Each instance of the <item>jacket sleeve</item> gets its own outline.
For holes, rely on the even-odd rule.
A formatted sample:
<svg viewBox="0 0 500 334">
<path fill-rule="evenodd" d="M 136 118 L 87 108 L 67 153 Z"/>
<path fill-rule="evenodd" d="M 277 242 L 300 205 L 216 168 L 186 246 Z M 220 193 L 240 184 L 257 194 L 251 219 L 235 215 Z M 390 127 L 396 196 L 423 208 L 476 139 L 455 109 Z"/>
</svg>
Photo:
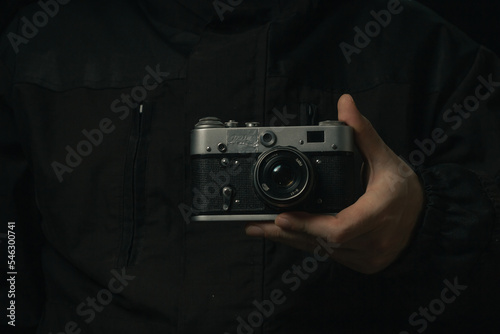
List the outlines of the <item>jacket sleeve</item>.
<svg viewBox="0 0 500 334">
<path fill-rule="evenodd" d="M 426 194 L 426 206 L 423 214 L 421 227 L 416 236 L 416 242 L 428 243 L 428 247 L 423 247 L 426 251 L 437 255 L 430 258 L 444 271 L 453 272 L 461 272 L 481 263 L 480 259 L 490 253 L 499 256 L 500 240 L 500 60 L 491 52 L 484 48 L 480 48 L 473 65 L 464 79 L 435 118 L 434 125 L 427 138 L 421 139 L 415 151 L 428 155 L 428 161 L 417 169 Z M 442 131 L 443 135 L 432 136 Z M 433 146 L 435 151 L 428 153 Z"/>
<path fill-rule="evenodd" d="M 23 152 L 22 145 L 22 139 L 16 127 L 15 114 L 8 103 L 8 96 L 11 89 L 11 75 L 4 64 L 0 60 L 0 211 L 0 239 L 1 261 L 0 302 L 1 312 L 0 333 L 35 333 L 35 329 L 40 318 L 44 298 L 43 279 L 40 261 L 40 256 L 43 240 L 40 224 L 41 220 L 36 205 L 33 179 L 28 162 Z"/>
<path fill-rule="evenodd" d="M 415 167 L 424 189 L 426 203 L 410 245 L 397 261 L 380 274 L 406 282 L 406 289 L 413 289 L 413 294 L 421 296 L 421 305 L 427 305 L 435 298 L 439 298 L 439 290 L 447 286 L 444 281 L 465 290 L 452 313 L 458 328 L 463 324 L 479 326 L 498 326 L 498 319 L 500 288 L 500 173 L 500 60 L 490 51 L 481 47 L 478 52 L 471 68 L 465 70 L 467 74 L 449 97 L 443 100 L 442 108 L 436 108 L 428 129 L 408 157 L 409 163 Z"/>
</svg>

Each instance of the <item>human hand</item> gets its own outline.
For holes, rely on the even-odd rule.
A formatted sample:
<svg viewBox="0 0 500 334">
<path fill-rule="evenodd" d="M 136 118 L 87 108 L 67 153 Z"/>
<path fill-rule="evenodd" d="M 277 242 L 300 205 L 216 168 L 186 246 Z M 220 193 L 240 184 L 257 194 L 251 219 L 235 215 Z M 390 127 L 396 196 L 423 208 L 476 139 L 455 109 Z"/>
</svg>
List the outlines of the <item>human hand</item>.
<svg viewBox="0 0 500 334">
<path fill-rule="evenodd" d="M 353 128 L 355 141 L 364 159 L 364 169 L 366 180 L 366 191 L 354 204 L 341 211 L 335 216 L 310 214 L 302 212 L 289 212 L 280 214 L 274 222 L 250 223 L 245 227 L 248 236 L 263 237 L 311 252 L 318 246 L 318 237 L 337 246 L 331 257 L 338 262 L 354 270 L 367 274 L 379 272 L 391 264 L 407 245 L 423 208 L 424 198 L 423 189 L 417 176 L 381 139 L 369 121 L 361 115 L 350 95 L 343 95 L 338 102 L 338 118 Z"/>
</svg>

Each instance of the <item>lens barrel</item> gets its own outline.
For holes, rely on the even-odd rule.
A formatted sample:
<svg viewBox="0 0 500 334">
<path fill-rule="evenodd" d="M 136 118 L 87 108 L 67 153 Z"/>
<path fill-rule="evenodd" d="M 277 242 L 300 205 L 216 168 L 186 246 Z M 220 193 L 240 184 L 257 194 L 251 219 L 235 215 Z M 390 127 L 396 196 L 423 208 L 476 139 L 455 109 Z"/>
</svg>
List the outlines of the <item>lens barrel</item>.
<svg viewBox="0 0 500 334">
<path fill-rule="evenodd" d="M 305 155 L 293 147 L 277 147 L 273 149 L 265 152 L 260 155 L 254 168 L 253 179 L 255 189 L 260 198 L 271 206 L 282 208 L 286 208 L 294 206 L 305 200 L 311 192 L 314 186 L 315 177 L 311 163 Z"/>
</svg>

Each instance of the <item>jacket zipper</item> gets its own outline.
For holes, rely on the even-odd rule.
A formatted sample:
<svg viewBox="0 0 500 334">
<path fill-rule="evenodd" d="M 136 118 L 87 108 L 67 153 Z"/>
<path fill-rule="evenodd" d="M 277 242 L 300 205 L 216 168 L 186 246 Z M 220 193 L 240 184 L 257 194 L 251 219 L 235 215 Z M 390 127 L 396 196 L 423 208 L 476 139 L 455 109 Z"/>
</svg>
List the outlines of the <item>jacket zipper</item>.
<svg viewBox="0 0 500 334">
<path fill-rule="evenodd" d="M 124 219 L 122 237 L 121 255 L 119 261 L 119 267 L 130 266 L 134 262 L 138 224 L 139 226 L 142 222 L 143 218 L 140 212 L 139 206 L 143 199 L 141 196 L 143 190 L 142 185 L 144 181 L 142 178 L 144 174 L 142 163 L 144 158 L 144 146 L 146 138 L 146 131 L 144 123 L 144 104 L 140 104 L 134 115 L 133 125 L 130 137 L 125 166 L 124 193 Z"/>
<path fill-rule="evenodd" d="M 318 106 L 314 104 L 310 103 L 301 103 L 300 106 L 300 124 L 303 125 L 317 125 L 318 123 Z"/>
<path fill-rule="evenodd" d="M 138 220 L 137 214 L 138 210 L 137 206 L 138 204 L 138 167 L 137 165 L 138 161 L 138 156 L 142 135 L 143 129 L 142 125 L 143 121 L 143 104 L 141 104 L 139 108 L 139 112 L 137 124 L 137 136 L 136 140 L 133 160 L 132 171 L 132 220 L 133 224 L 131 233 L 130 244 L 127 254 L 127 265 L 129 265 L 132 258 L 132 254 L 136 232 Z"/>
</svg>

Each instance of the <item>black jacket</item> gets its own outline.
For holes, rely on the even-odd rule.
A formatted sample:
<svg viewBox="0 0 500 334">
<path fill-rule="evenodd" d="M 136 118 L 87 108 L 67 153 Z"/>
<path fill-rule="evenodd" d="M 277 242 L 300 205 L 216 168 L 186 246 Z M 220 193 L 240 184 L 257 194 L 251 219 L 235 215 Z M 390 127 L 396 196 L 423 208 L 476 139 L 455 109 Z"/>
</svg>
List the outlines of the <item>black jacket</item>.
<svg viewBox="0 0 500 334">
<path fill-rule="evenodd" d="M 78 332 L 87 333 L 437 333 L 471 333 L 500 328 L 496 319 L 499 307 L 500 172 L 500 62 L 493 53 L 469 40 L 465 35 L 414 1 L 362 1 L 336 2 L 312 0 L 274 1 L 172 1 L 73 1 L 46 9 L 37 3 L 25 8 L 3 34 L 0 55 L 2 233 L 7 233 L 7 221 L 16 222 L 16 326 L 38 327 L 38 333 Z M 417 170 L 425 189 L 426 207 L 411 244 L 398 261 L 377 275 L 361 275 L 331 261 L 315 261 L 311 254 L 245 235 L 243 222 L 186 223 L 184 208 L 190 204 L 189 165 L 189 133 L 198 119 L 205 116 L 288 125 L 307 124 L 336 117 L 336 103 L 341 93 L 352 93 L 361 112 L 372 122 L 386 143 Z M 2 286 L 2 310 L 6 302 L 8 286 Z M 45 25 L 41 11 L 49 12 Z"/>
</svg>

